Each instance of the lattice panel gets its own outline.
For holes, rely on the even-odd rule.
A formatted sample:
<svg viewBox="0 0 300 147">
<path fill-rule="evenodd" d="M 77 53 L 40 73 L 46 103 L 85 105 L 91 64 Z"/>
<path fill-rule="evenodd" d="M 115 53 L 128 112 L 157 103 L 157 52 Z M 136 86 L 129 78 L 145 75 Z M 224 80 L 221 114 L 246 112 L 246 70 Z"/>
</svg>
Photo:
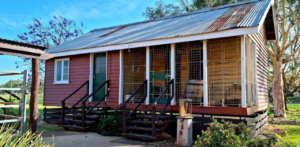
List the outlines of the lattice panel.
<svg viewBox="0 0 300 147">
<path fill-rule="evenodd" d="M 215 106 L 240 107 L 241 105 L 241 51 L 241 47 L 240 37 L 232 37 L 228 38 L 225 38 L 209 40 L 207 45 L 207 56 L 208 64 L 207 62 L 208 76 L 208 102 L 210 106 Z"/>
<path fill-rule="evenodd" d="M 176 52 L 176 86 L 176 102 L 178 103 L 179 99 L 192 99 L 192 104 L 199 105 L 203 105 L 203 43 L 200 41 L 193 41 L 195 42 L 178 43 L 175 48 Z"/>
<path fill-rule="evenodd" d="M 162 45 L 158 46 L 154 46 L 150 48 L 150 56 L 152 63 L 151 61 L 150 72 L 150 83 L 151 87 L 150 94 L 150 102 L 152 102 L 163 90 L 171 79 L 170 64 L 170 45 Z M 161 97 L 168 99 L 170 96 L 170 92 L 169 90 Z"/>
<path fill-rule="evenodd" d="M 145 81 L 146 77 L 146 48 L 137 48 L 139 49 L 135 49 L 125 50 L 123 52 L 123 99 L 124 101 L 137 90 L 138 87 Z M 143 97 L 144 93 L 144 89 L 142 89 L 131 99 L 130 103 L 138 103 Z"/>
<path fill-rule="evenodd" d="M 256 65 L 255 63 L 256 59 L 255 46 L 254 42 L 252 42 L 250 38 L 246 37 L 245 42 L 246 47 L 245 48 L 246 53 L 245 51 L 246 74 L 246 100 L 247 106 L 251 106 L 255 105 L 256 93 L 256 72 Z"/>
</svg>

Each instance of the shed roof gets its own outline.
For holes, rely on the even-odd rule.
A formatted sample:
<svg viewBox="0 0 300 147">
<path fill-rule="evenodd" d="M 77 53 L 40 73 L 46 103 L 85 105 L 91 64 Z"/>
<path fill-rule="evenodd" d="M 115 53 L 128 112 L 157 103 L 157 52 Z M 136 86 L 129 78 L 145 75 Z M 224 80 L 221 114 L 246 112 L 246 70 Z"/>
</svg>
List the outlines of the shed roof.
<svg viewBox="0 0 300 147">
<path fill-rule="evenodd" d="M 24 57 L 42 59 L 48 59 L 53 57 L 53 55 L 45 53 L 45 51 L 46 47 L 39 46 L 21 42 L 4 39 L 0 38 L 0 55 L 11 55 Z"/>
<path fill-rule="evenodd" d="M 131 43 L 145 41 L 181 37 L 220 31 L 238 28 L 254 27 L 259 25 L 271 2 L 271 0 L 257 0 L 253 1 L 249 1 L 230 4 L 208 9 L 196 11 L 189 13 L 161 18 L 160 19 L 145 21 L 128 24 L 105 28 L 95 29 L 73 40 L 64 43 L 58 46 L 48 49 L 47 52 L 52 53 L 98 47 Z"/>
</svg>

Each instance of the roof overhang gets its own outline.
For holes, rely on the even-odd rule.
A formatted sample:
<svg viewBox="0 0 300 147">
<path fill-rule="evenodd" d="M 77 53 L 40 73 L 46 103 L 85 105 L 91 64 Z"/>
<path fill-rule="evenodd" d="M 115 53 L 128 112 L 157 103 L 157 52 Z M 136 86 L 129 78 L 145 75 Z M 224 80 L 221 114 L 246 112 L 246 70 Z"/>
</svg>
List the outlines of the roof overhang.
<svg viewBox="0 0 300 147">
<path fill-rule="evenodd" d="M 91 48 L 78 49 L 76 50 L 61 52 L 53 53 L 51 53 L 55 55 L 55 57 L 60 57 L 74 55 L 90 53 L 102 52 L 109 51 L 127 49 L 130 45 L 130 48 L 134 48 L 152 46 L 158 45 L 175 43 L 191 41 L 203 40 L 219 38 L 237 36 L 249 34 L 258 33 L 259 32 L 259 28 L 257 25 L 256 27 L 240 28 L 233 29 L 215 32 L 210 33 L 193 35 L 189 36 L 171 38 L 155 40 L 138 42 L 130 43 L 115 45 L 106 46 Z"/>
<path fill-rule="evenodd" d="M 54 55 L 46 53 L 45 52 L 46 47 L 37 46 L 25 43 L 9 40 L 4 39 L 0 39 L 0 54 L 5 55 L 10 55 L 23 57 L 41 59 L 48 59 L 54 57 Z"/>
<path fill-rule="evenodd" d="M 266 35 L 268 41 L 269 40 L 275 40 L 277 36 L 277 23 L 274 18 L 276 17 L 275 14 L 274 4 L 274 0 L 271 0 L 270 5 L 269 3 L 268 7 L 264 13 L 264 14 L 259 24 L 258 29 L 260 30 L 263 25 L 265 25 L 266 29 L 267 37 Z"/>
</svg>

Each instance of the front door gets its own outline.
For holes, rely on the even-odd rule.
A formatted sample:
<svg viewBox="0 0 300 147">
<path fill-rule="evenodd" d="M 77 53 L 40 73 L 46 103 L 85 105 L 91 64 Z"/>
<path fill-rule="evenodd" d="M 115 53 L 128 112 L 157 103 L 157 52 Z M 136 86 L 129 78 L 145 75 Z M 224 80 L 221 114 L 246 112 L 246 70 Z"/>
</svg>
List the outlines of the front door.
<svg viewBox="0 0 300 147">
<path fill-rule="evenodd" d="M 160 45 L 162 46 L 157 46 L 151 47 L 150 52 L 150 99 L 150 103 L 153 103 L 163 90 L 164 90 L 171 78 L 170 73 L 170 45 Z M 160 104 L 165 104 L 170 96 L 170 88 L 162 97 L 158 102 Z"/>
<path fill-rule="evenodd" d="M 93 91 L 94 91 L 106 81 L 106 53 L 97 53 L 99 54 L 94 54 L 94 61 L 93 84 Z M 105 96 L 106 92 L 106 86 L 103 86 L 102 88 L 93 95 L 93 102 L 97 102 Z"/>
</svg>

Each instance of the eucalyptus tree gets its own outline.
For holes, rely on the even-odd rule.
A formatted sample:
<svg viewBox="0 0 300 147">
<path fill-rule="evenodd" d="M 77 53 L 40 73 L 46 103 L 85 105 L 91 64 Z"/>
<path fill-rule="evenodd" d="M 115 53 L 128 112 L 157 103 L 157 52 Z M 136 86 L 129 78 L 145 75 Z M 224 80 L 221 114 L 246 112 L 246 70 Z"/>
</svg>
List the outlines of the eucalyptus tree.
<svg viewBox="0 0 300 147">
<path fill-rule="evenodd" d="M 278 34 L 276 40 L 269 42 L 269 45 L 267 49 L 272 67 L 272 91 L 274 110 L 274 117 L 286 117 L 284 97 L 284 93 L 283 82 L 284 84 L 283 76 L 285 67 L 289 63 L 300 60 L 300 46 L 297 46 L 297 41 L 300 36 L 300 7 L 299 0 L 276 0 L 274 1 L 276 21 L 278 25 Z M 292 47 L 295 46 L 297 47 Z"/>
</svg>

